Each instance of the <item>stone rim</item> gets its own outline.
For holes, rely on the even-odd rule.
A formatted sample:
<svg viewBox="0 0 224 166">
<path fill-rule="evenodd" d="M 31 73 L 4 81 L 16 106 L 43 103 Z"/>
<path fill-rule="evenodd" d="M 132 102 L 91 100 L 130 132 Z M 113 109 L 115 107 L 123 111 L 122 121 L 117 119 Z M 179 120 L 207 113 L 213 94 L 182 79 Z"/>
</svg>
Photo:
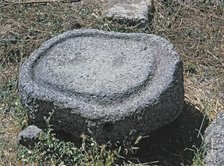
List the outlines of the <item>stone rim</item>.
<svg viewBox="0 0 224 166">
<path fill-rule="evenodd" d="M 49 102 L 57 103 L 58 105 L 63 107 L 65 103 L 72 108 L 83 108 L 81 109 L 77 109 L 77 114 L 80 114 L 84 117 L 95 120 L 105 118 L 110 118 L 110 120 L 116 119 L 117 116 L 122 114 L 124 110 L 120 110 L 121 106 L 125 111 L 125 115 L 128 116 L 135 111 L 148 106 L 149 105 L 154 105 L 158 102 L 156 98 L 166 90 L 171 85 L 173 80 L 166 80 L 166 82 L 161 85 L 157 86 L 157 82 L 164 82 L 162 80 L 167 78 L 167 74 L 174 74 L 175 69 L 180 60 L 180 58 L 174 49 L 172 44 L 171 44 L 165 39 L 161 37 L 149 34 L 137 33 L 129 33 L 131 34 L 123 33 L 105 32 L 97 30 L 92 30 L 88 29 L 86 30 L 74 30 L 66 32 L 49 40 L 44 43 L 35 51 L 31 54 L 31 58 L 27 59 L 23 64 L 20 70 L 19 83 L 20 90 L 38 99 L 45 99 Z M 165 50 L 159 50 L 158 52 L 161 56 L 156 59 L 158 66 L 154 77 L 150 85 L 143 88 L 144 89 L 140 92 L 135 93 L 135 96 L 131 95 L 125 100 L 119 103 L 114 102 L 111 98 L 110 102 L 101 98 L 97 105 L 90 100 L 81 97 L 77 98 L 74 96 L 65 95 L 58 91 L 53 90 L 38 86 L 32 79 L 32 71 L 33 63 L 49 49 L 55 44 L 69 37 L 74 37 L 78 35 L 82 35 L 84 34 L 92 35 L 93 34 L 101 36 L 102 35 L 117 37 L 121 38 L 125 37 L 136 38 L 140 38 L 149 41 L 153 37 L 158 40 L 151 41 L 150 45 L 151 44 L 159 40 L 161 44 L 159 46 Z M 169 69 L 165 68 L 165 63 L 172 63 L 172 68 Z M 95 109 L 94 114 L 89 115 L 89 111 L 93 112 L 91 111 Z M 22 99 L 26 98 L 25 94 L 21 94 Z M 167 53 L 172 53 L 172 55 L 164 55 L 165 51 Z M 127 101 L 132 102 L 132 104 L 128 106 Z M 103 110 L 101 105 L 106 106 Z M 151 89 L 155 86 L 158 89 Z M 108 112 L 105 114 L 105 110 Z M 163 54 L 160 53 L 163 52 Z"/>
</svg>

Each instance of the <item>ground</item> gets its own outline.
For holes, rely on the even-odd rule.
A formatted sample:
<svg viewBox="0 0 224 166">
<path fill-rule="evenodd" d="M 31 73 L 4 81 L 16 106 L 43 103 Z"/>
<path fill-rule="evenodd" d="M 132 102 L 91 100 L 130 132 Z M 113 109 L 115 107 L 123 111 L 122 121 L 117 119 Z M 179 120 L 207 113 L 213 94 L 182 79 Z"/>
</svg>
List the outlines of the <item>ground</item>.
<svg viewBox="0 0 224 166">
<path fill-rule="evenodd" d="M 182 5 L 177 5 L 176 3 L 164 4 L 162 0 L 156 1 L 154 18 L 153 22 L 143 27 L 133 26 L 127 26 L 103 19 L 101 14 L 102 8 L 101 1 L 91 0 L 93 1 L 84 0 L 80 2 L 72 3 L 57 2 L 16 4 L 15 2 L 10 4 L 3 4 L 4 1 L 0 1 L 0 120 L 0 165 L 4 165 L 15 164 L 21 156 L 21 146 L 17 146 L 17 134 L 23 128 L 27 126 L 27 122 L 26 113 L 20 102 L 17 88 L 19 67 L 22 62 L 44 41 L 62 32 L 76 28 L 93 28 L 111 31 L 153 33 L 164 37 L 172 42 L 183 60 L 184 68 L 185 106 L 183 112 L 175 122 L 154 132 L 144 139 L 138 144 L 139 150 L 134 154 L 130 153 L 126 154 L 125 162 L 142 163 L 147 163 L 153 165 L 203 165 L 203 149 L 202 142 L 204 129 L 215 117 L 217 113 L 224 110 L 224 11 L 224 6 L 221 4 L 214 4 L 202 3 L 196 6 Z"/>
</svg>

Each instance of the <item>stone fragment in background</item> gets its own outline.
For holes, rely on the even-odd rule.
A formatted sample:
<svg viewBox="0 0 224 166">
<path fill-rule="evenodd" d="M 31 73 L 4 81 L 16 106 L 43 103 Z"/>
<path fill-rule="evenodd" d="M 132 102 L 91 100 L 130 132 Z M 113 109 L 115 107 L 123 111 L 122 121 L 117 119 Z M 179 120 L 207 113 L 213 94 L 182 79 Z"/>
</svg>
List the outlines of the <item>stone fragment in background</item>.
<svg viewBox="0 0 224 166">
<path fill-rule="evenodd" d="M 118 21 L 120 23 L 124 23 L 128 25 L 135 25 L 139 24 L 139 25 L 143 26 L 152 21 L 153 16 L 154 8 L 153 4 L 151 0 L 141 0 L 141 1 L 129 3 L 125 2 L 116 3 L 104 11 L 105 18 L 106 18 L 110 20 Z"/>
<path fill-rule="evenodd" d="M 224 112 L 219 112 L 215 120 L 213 121 L 205 131 L 204 135 L 205 155 L 204 162 L 205 160 L 205 166 L 223 166 L 224 164 Z"/>
</svg>

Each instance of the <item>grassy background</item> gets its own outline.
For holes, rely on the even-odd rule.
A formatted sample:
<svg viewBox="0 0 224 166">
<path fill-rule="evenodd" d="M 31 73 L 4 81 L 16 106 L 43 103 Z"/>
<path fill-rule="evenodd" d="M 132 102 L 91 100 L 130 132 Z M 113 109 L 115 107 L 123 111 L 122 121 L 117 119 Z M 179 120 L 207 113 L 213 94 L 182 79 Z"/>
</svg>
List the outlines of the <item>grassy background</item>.
<svg viewBox="0 0 224 166">
<path fill-rule="evenodd" d="M 100 1 L 92 0 L 83 0 L 82 2 L 76 3 L 59 3 L 59 2 L 40 4 L 33 3 L 33 4 L 0 5 L 0 164 L 4 165 L 9 163 L 14 164 L 18 157 L 18 153 L 21 149 L 16 142 L 18 132 L 27 125 L 26 114 L 20 103 L 18 93 L 17 84 L 19 67 L 23 60 L 29 56 L 42 42 L 62 32 L 76 28 L 93 28 L 111 31 L 152 33 L 160 35 L 168 39 L 174 44 L 184 63 L 184 75 L 185 97 L 186 103 L 194 109 L 207 116 L 210 121 L 214 119 L 215 116 L 218 112 L 223 111 L 224 103 L 224 6 L 219 4 L 210 4 L 202 3 L 196 6 L 182 5 L 178 5 L 174 3 L 166 4 L 159 0 L 155 2 L 155 11 L 153 23 L 140 28 L 136 26 L 128 27 L 102 18 L 102 5 Z M 194 156 L 194 165 L 202 165 L 202 150 L 198 144 L 193 152 Z M 181 152 L 179 164 L 192 164 L 188 157 Z M 166 156 L 162 159 L 155 158 L 161 164 L 166 166 Z M 174 155 L 179 155 L 177 149 Z M 163 151 L 158 151 L 159 155 Z M 174 166 L 176 162 L 171 162 Z M 159 133 L 157 137 L 162 133 Z M 159 142 L 161 148 L 161 142 Z M 178 161 L 174 158 L 172 159 Z"/>
</svg>

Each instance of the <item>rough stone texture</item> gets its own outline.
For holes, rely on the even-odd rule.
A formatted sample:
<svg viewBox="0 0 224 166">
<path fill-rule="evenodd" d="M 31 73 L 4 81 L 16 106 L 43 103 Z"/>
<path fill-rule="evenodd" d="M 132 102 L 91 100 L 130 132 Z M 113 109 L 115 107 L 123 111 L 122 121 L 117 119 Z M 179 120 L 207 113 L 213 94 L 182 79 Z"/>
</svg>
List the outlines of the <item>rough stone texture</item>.
<svg viewBox="0 0 224 166">
<path fill-rule="evenodd" d="M 112 6 L 104 11 L 105 14 L 104 14 L 106 18 L 118 21 L 122 23 L 125 23 L 133 25 L 136 24 L 144 25 L 149 22 L 151 21 L 153 13 L 153 4 L 151 0 L 142 0 L 141 1 L 125 2 L 121 2 L 115 3 L 112 5 L 108 5 L 110 6 Z"/>
<path fill-rule="evenodd" d="M 44 116 L 48 116 L 49 112 L 53 112 L 51 119 L 51 123 L 55 130 L 69 133 L 77 137 L 83 132 L 95 137 L 100 143 L 110 139 L 113 141 L 122 140 L 128 135 L 130 131 L 136 130 L 139 134 L 146 134 L 173 121 L 178 116 L 182 109 L 184 100 L 183 83 L 183 76 L 182 61 L 170 42 L 163 38 L 158 36 L 140 33 L 124 33 L 106 32 L 95 30 L 72 30 L 51 39 L 43 44 L 24 62 L 20 69 L 19 80 L 19 86 L 22 103 L 28 110 L 30 121 L 41 128 L 45 126 Z"/>
<path fill-rule="evenodd" d="M 43 131 L 34 125 L 31 125 L 29 126 L 18 134 L 18 142 L 22 145 L 26 146 L 27 147 L 34 147 L 35 144 L 38 140 L 39 134 Z"/>
<path fill-rule="evenodd" d="M 222 112 L 218 114 L 217 117 L 206 130 L 204 136 L 205 134 L 205 153 L 206 151 L 205 158 L 205 165 L 208 166 L 224 166 L 224 126 L 224 112 Z"/>
</svg>

